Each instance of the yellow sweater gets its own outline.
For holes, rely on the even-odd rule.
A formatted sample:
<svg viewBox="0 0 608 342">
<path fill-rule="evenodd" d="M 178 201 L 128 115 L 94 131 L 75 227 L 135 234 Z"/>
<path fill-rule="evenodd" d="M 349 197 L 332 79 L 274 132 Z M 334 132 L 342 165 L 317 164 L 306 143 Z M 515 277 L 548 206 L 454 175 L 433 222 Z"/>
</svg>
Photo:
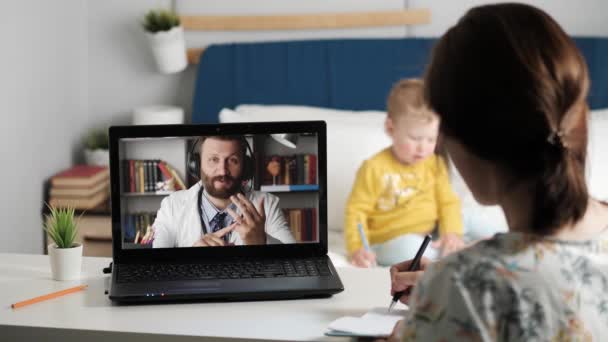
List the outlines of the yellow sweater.
<svg viewBox="0 0 608 342">
<path fill-rule="evenodd" d="M 441 157 L 434 155 L 413 165 L 406 165 L 394 158 L 390 146 L 364 162 L 357 173 L 354 185 L 346 206 L 344 226 L 346 245 L 349 254 L 361 248 L 362 242 L 356 225 L 360 221 L 370 244 L 379 244 L 408 233 L 430 233 L 438 220 L 440 236 L 450 231 L 462 235 L 462 222 L 460 202 L 450 185 L 445 162 Z"/>
</svg>

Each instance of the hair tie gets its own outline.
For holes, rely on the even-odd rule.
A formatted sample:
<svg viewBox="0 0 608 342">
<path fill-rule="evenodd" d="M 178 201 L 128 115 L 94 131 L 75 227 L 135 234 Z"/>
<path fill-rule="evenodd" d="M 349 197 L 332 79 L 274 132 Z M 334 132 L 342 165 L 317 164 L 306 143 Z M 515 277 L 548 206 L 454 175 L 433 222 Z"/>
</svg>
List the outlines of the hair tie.
<svg viewBox="0 0 608 342">
<path fill-rule="evenodd" d="M 564 141 L 564 137 L 565 135 L 563 131 L 559 130 L 555 130 L 551 132 L 547 138 L 547 142 L 554 146 L 560 144 L 563 148 L 567 148 L 567 144 Z"/>
</svg>

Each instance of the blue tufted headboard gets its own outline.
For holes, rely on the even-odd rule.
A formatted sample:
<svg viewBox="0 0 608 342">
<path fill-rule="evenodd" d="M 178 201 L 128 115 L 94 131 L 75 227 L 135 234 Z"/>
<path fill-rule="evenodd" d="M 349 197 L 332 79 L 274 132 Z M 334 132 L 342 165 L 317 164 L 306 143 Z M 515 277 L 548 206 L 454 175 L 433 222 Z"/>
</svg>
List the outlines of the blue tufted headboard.
<svg viewBox="0 0 608 342">
<path fill-rule="evenodd" d="M 400 78 L 421 76 L 427 62 L 435 39 L 429 38 L 406 38 L 402 39 L 349 39 L 213 45 L 206 49 L 199 64 L 193 102 L 192 123 L 213 123 L 218 121 L 218 113 L 224 107 L 233 108 L 240 104 L 280 104 L 301 105 L 354 110 L 384 110 L 386 97 L 392 84 Z M 592 109 L 608 107 L 608 38 L 596 38 L 578 37 L 574 39 L 588 62 L 591 79 L 591 90 L 589 102 Z"/>
</svg>

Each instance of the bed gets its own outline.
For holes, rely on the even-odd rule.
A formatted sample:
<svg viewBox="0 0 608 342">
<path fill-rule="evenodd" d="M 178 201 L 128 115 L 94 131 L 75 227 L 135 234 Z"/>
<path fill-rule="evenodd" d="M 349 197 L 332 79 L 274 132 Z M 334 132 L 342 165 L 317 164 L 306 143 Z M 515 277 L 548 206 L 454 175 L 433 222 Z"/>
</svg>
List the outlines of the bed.
<svg viewBox="0 0 608 342">
<path fill-rule="evenodd" d="M 344 256 L 342 236 L 342 212 L 357 168 L 363 160 L 389 143 L 382 129 L 386 96 L 392 84 L 401 78 L 422 76 L 435 39 L 425 38 L 402 38 L 398 39 L 341 39 L 212 45 L 206 49 L 199 62 L 193 104 L 192 123 L 217 123 L 222 109 L 235 110 L 225 114 L 229 121 L 251 121 L 324 119 L 328 120 L 328 199 L 330 252 Z M 608 38 L 576 37 L 575 41 L 586 58 L 589 68 L 592 86 L 588 101 L 593 111 L 591 133 L 589 179 L 592 194 L 602 199 L 608 199 L 608 185 L 603 176 L 608 174 L 608 162 L 600 158 L 601 151 L 608 149 L 608 139 L 601 135 L 608 130 L 608 111 L 602 113 L 608 106 Z M 463 202 L 463 215 L 469 228 L 483 227 L 489 231 L 499 231 L 507 228 L 499 207 L 479 207 L 456 172 L 453 176 L 453 185 Z M 241 106 L 244 104 L 255 104 L 264 106 Z"/>
</svg>

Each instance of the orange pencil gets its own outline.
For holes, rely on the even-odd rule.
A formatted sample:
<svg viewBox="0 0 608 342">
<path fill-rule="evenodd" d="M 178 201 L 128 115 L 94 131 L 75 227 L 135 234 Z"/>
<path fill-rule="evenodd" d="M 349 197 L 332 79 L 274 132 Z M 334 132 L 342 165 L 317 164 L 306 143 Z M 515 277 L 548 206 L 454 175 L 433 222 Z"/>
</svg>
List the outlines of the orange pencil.
<svg viewBox="0 0 608 342">
<path fill-rule="evenodd" d="M 46 300 L 55 298 L 71 293 L 83 290 L 89 286 L 87 284 L 78 286 L 59 291 L 51 293 L 30 299 L 13 304 L 10 306 L 14 309 L 40 302 Z"/>
</svg>

